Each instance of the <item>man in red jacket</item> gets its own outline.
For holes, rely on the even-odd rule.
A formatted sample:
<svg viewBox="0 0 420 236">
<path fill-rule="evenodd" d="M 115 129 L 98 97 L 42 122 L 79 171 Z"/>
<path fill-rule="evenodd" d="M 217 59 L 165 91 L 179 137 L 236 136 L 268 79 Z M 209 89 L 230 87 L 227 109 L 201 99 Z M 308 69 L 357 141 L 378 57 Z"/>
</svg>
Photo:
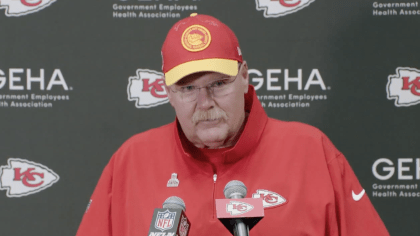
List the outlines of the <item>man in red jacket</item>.
<svg viewBox="0 0 420 236">
<path fill-rule="evenodd" d="M 187 208 L 186 213 L 191 223 L 189 236 L 208 235 L 229 236 L 229 232 L 216 217 L 215 199 L 224 199 L 223 188 L 230 180 L 240 180 L 248 187 L 247 197 L 262 198 L 266 216 L 251 230 L 250 235 L 385 236 L 389 234 L 342 153 L 338 151 L 326 136 L 316 128 L 296 122 L 285 122 L 268 118 L 257 98 L 253 87 L 248 84 L 248 67 L 242 56 L 237 38 L 229 28 L 218 20 L 210 16 L 193 14 L 191 16 L 176 23 L 169 32 L 162 48 L 163 67 L 168 98 L 176 113 L 176 120 L 172 123 L 134 136 L 124 143 L 113 156 L 103 172 L 78 231 L 78 236 L 124 236 L 147 235 L 154 208 L 160 208 L 165 199 L 171 196 L 178 196 L 184 200 Z"/>
</svg>

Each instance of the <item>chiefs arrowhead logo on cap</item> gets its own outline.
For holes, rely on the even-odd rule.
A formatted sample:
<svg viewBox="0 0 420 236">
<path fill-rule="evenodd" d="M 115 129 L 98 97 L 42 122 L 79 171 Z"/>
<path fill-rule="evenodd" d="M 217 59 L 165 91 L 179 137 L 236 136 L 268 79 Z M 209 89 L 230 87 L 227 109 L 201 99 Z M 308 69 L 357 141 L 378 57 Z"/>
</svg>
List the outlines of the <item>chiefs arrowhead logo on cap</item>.
<svg viewBox="0 0 420 236">
<path fill-rule="evenodd" d="M 208 29 L 205 27 L 201 25 L 192 25 L 183 31 L 181 42 L 184 48 L 189 51 L 194 52 L 201 51 L 205 49 L 210 45 L 211 39 L 211 35 Z"/>
</svg>

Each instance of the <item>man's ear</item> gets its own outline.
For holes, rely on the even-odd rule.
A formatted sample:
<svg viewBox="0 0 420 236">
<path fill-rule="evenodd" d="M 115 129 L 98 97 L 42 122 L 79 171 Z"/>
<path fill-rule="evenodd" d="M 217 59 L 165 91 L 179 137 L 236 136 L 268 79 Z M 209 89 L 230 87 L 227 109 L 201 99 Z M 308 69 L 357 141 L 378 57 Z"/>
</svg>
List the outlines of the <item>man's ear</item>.
<svg viewBox="0 0 420 236">
<path fill-rule="evenodd" d="M 243 61 L 242 65 L 241 66 L 240 71 L 238 72 L 242 78 L 243 79 L 242 81 L 244 85 L 244 93 L 247 93 L 248 91 L 249 80 L 248 67 L 246 61 Z"/>
</svg>

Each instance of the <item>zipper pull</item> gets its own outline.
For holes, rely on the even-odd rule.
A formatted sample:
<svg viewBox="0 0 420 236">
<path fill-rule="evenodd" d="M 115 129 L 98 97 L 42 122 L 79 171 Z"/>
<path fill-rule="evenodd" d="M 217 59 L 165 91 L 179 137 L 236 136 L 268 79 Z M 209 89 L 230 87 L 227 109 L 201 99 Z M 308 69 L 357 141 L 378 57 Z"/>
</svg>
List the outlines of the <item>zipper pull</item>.
<svg viewBox="0 0 420 236">
<path fill-rule="evenodd" d="M 217 174 L 214 174 L 213 177 L 214 183 L 216 183 L 217 178 Z"/>
</svg>

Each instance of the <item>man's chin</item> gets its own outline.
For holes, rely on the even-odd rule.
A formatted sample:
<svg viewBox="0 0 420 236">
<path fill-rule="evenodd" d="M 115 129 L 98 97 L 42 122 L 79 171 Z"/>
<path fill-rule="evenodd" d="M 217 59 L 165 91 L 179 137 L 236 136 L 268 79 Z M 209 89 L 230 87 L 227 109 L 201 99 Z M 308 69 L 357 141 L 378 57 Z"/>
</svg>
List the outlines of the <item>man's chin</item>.
<svg viewBox="0 0 420 236">
<path fill-rule="evenodd" d="M 216 127 L 218 128 L 211 128 L 197 131 L 197 135 L 202 144 L 210 148 L 215 148 L 222 147 L 225 143 L 227 136 L 227 131 L 223 129 Z"/>
<path fill-rule="evenodd" d="M 225 147 L 224 142 L 207 142 L 209 143 L 205 142 L 207 143 L 203 143 L 205 148 L 214 149 L 221 148 Z"/>
</svg>

